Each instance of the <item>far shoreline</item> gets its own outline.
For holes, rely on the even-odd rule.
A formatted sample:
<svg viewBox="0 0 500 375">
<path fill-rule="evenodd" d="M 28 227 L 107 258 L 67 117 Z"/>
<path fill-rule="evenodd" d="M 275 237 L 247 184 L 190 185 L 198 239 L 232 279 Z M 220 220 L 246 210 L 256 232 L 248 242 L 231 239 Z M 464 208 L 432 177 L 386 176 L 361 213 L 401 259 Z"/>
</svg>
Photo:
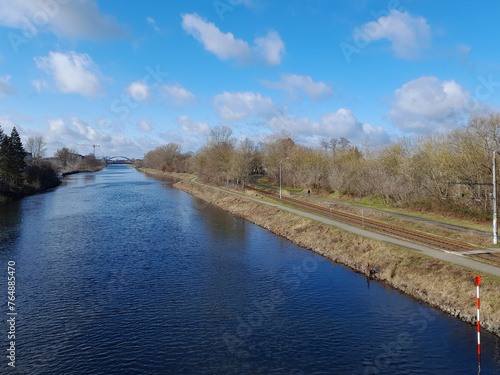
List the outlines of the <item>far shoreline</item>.
<svg viewBox="0 0 500 375">
<path fill-rule="evenodd" d="M 77 170 L 61 173 L 61 177 L 57 177 L 57 183 L 51 184 L 37 189 L 31 186 L 27 185 L 23 186 L 16 192 L 11 192 L 7 193 L 0 192 L 0 207 L 16 201 L 22 200 L 24 198 L 35 195 L 45 193 L 60 186 L 62 183 L 64 178 L 74 174 L 99 172 L 108 166 L 103 166 L 102 168 L 95 170 Z"/>
</svg>

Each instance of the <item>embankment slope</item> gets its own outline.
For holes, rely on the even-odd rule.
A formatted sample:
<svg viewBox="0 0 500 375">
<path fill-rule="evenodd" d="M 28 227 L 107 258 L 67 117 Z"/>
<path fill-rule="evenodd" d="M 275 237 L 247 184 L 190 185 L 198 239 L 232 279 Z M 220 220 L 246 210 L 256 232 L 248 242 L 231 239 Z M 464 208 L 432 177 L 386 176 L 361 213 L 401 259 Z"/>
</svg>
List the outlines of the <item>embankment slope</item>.
<svg viewBox="0 0 500 375">
<path fill-rule="evenodd" d="M 190 182 L 191 176 L 170 173 L 170 177 L 179 178 L 174 186 L 242 218 L 254 223 L 305 248 L 315 252 L 337 263 L 345 265 L 358 272 L 367 274 L 369 265 L 379 271 L 374 278 L 391 286 L 415 298 L 450 314 L 470 324 L 476 324 L 476 302 L 474 270 L 437 259 L 405 249 L 367 238 L 281 210 Z M 484 273 L 481 285 L 481 326 L 500 337 L 500 278 Z"/>
</svg>

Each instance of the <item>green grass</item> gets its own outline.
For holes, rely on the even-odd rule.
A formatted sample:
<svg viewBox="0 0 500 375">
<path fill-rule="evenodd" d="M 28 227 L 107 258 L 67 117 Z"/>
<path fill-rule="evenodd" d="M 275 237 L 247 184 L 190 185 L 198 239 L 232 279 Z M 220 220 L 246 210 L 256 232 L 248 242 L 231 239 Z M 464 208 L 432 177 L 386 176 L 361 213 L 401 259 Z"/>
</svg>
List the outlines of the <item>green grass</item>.
<svg viewBox="0 0 500 375">
<path fill-rule="evenodd" d="M 487 232 L 491 230 L 491 224 L 487 223 L 482 224 L 462 219 L 453 218 L 431 213 L 423 213 L 411 211 L 395 207 L 387 206 L 383 197 L 377 196 L 367 196 L 360 201 L 346 200 L 342 199 L 342 196 L 337 194 L 334 199 L 332 195 L 324 196 L 314 196 L 316 197 L 328 199 L 335 202 L 351 204 L 351 205 L 362 208 L 372 208 L 389 213 L 399 213 L 418 218 L 422 218 L 460 226 L 473 229 L 482 230 Z M 273 187 L 279 190 L 279 184 L 278 186 L 270 184 L 267 176 L 263 176 L 257 180 L 258 183 L 271 188 Z M 292 193 L 303 193 L 305 196 L 304 189 L 294 189 L 282 186 L 282 189 Z"/>
<path fill-rule="evenodd" d="M 463 219 L 456 219 L 430 213 L 419 213 L 385 205 L 384 198 L 377 196 L 369 196 L 364 198 L 360 201 L 356 201 L 339 199 L 332 199 L 331 195 L 327 196 L 316 196 L 316 197 L 328 199 L 341 203 L 345 203 L 364 208 L 371 208 L 390 213 L 398 213 L 420 218 L 438 221 L 446 223 L 484 231 L 488 231 L 492 228 L 490 224 L 479 224 Z M 268 182 L 268 178 L 264 176 L 259 179 L 258 182 L 263 185 L 275 187 L 279 189 L 279 186 L 270 185 Z M 302 193 L 304 189 L 293 189 L 282 187 L 283 190 L 295 193 Z"/>
<path fill-rule="evenodd" d="M 390 207 L 383 204 L 383 198 L 370 196 L 365 198 L 361 201 L 339 200 L 337 202 L 350 204 L 354 206 L 375 209 L 389 213 L 398 213 L 420 218 L 428 219 L 465 227 L 484 231 L 488 231 L 492 228 L 490 224 L 482 224 L 476 223 L 463 219 L 456 219 L 430 213 L 420 213 L 412 211 L 408 211 L 400 208 Z M 326 196 L 323 198 L 334 200 L 330 197 Z"/>
<path fill-rule="evenodd" d="M 256 181 L 260 184 L 273 188 L 279 189 L 279 185 L 272 185 L 268 183 L 268 178 L 264 176 L 260 178 Z M 292 193 L 300 193 L 305 189 L 294 189 L 283 186 L 282 185 L 282 190 L 284 190 L 288 191 Z"/>
</svg>

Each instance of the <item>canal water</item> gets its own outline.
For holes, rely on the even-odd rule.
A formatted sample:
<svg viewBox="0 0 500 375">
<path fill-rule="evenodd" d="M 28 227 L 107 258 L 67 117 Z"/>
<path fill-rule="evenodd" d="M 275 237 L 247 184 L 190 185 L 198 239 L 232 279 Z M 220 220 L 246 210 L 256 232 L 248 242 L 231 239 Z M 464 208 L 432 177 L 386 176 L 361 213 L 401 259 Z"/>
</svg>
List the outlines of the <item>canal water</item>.
<svg viewBox="0 0 500 375">
<path fill-rule="evenodd" d="M 150 178 L 126 166 L 115 165 L 97 173 L 72 175 L 57 189 L 0 208 L 0 274 L 1 338 L 0 374 L 54 375 L 133 374 L 477 374 L 476 329 L 376 282 L 368 283 L 364 277 L 329 261 L 172 187 L 167 183 Z M 500 374 L 500 339 L 485 333 L 482 337 L 482 374 Z M 15 262 L 15 340 L 8 340 L 7 280 L 8 262 Z M 9 341 L 15 341 L 15 369 L 8 366 Z"/>
</svg>

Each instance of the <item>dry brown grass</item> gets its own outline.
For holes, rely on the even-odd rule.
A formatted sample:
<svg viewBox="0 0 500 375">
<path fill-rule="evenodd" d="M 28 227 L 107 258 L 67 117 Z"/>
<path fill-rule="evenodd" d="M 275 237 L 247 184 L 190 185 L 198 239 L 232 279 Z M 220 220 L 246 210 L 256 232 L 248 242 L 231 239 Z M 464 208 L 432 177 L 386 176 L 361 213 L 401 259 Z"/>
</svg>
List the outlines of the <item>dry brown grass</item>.
<svg viewBox="0 0 500 375">
<path fill-rule="evenodd" d="M 189 178 L 180 174 L 176 187 L 222 208 L 237 216 L 244 218 L 274 233 L 290 240 L 300 246 L 314 251 L 335 262 L 346 265 L 358 272 L 366 273 L 368 264 L 379 271 L 375 278 L 404 292 L 419 300 L 441 309 L 471 324 L 475 323 L 475 310 L 476 306 L 474 272 L 470 269 L 455 265 L 377 241 L 358 236 L 281 210 L 190 183 Z M 500 336 L 500 278 L 486 275 L 481 285 L 482 305 L 482 324 L 484 328 Z"/>
<path fill-rule="evenodd" d="M 137 170 L 142 172 L 149 176 L 157 178 L 166 181 L 175 181 L 184 180 L 188 181 L 196 176 L 184 173 L 170 172 L 166 171 L 164 172 L 160 170 L 149 168 L 136 168 Z"/>
</svg>

